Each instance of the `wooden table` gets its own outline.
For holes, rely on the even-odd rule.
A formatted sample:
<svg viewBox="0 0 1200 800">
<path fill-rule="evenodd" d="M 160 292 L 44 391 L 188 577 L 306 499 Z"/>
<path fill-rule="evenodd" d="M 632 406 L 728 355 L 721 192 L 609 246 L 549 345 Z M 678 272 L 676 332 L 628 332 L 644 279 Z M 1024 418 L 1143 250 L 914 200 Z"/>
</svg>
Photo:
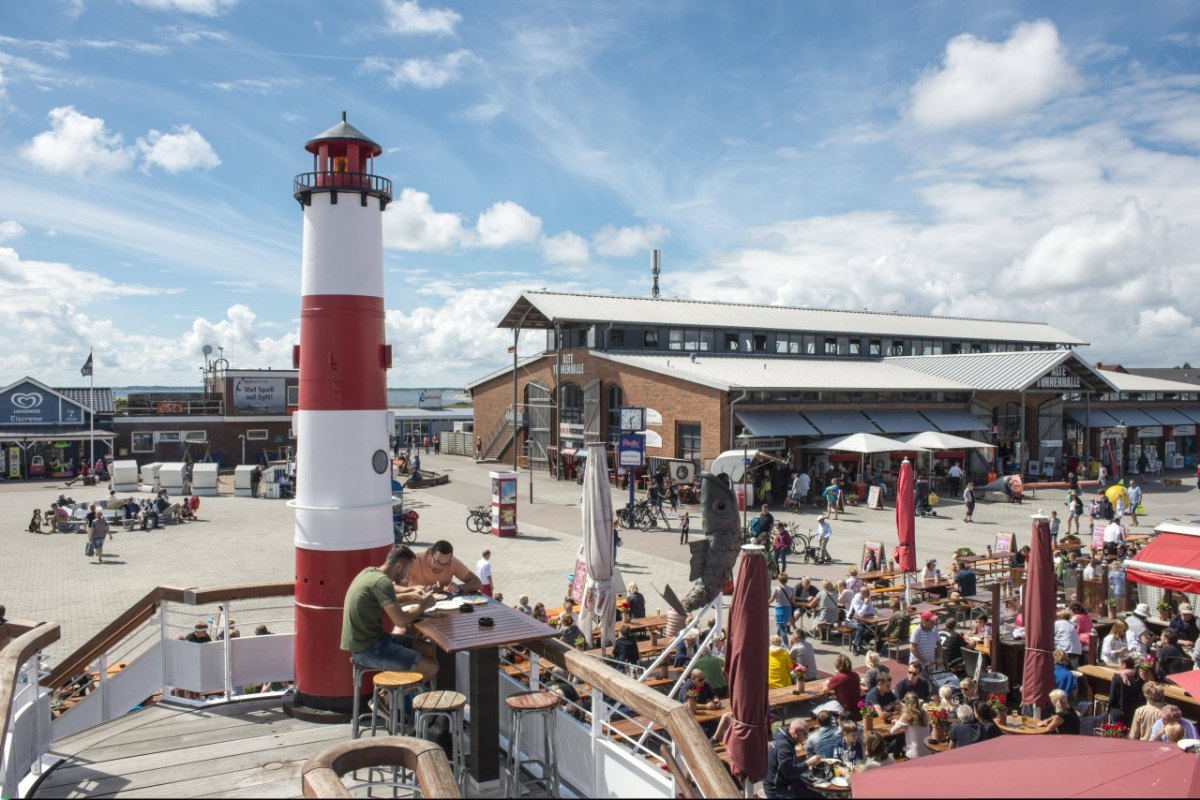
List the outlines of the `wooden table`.
<svg viewBox="0 0 1200 800">
<path fill-rule="evenodd" d="M 434 643 L 438 649 L 439 670 L 435 688 L 452 690 L 456 688 L 455 653 L 469 651 L 469 670 L 468 697 L 471 707 L 469 772 L 478 785 L 500 778 L 499 763 L 500 748 L 496 744 L 499 740 L 500 703 L 499 698 L 499 646 L 538 641 L 552 638 L 557 634 L 554 629 L 513 608 L 489 599 L 485 604 L 475 607 L 474 613 L 446 612 L 436 617 L 428 617 L 415 622 L 415 628 Z M 492 617 L 495 626 L 489 628 L 479 627 L 478 620 L 483 617 Z"/>
<path fill-rule="evenodd" d="M 1021 716 L 1021 727 L 1010 727 L 1007 723 L 1007 716 L 1003 721 L 996 719 L 996 724 L 1005 734 L 1026 735 L 1044 735 L 1050 733 L 1049 729 L 1041 725 L 1042 721 L 1031 717 Z"/>
<path fill-rule="evenodd" d="M 947 741 L 938 742 L 930 738 L 925 739 L 925 745 L 931 752 L 938 753 L 944 752 L 950 749 L 950 743 Z"/>
<path fill-rule="evenodd" d="M 639 655 L 642 659 L 657 655 L 662 652 L 665 647 L 669 643 L 666 639 L 655 642 L 648 640 L 641 640 L 637 642 Z M 582 651 L 586 655 L 598 658 L 602 657 L 601 648 L 597 646 L 591 649 Z M 612 649 L 610 645 L 606 650 L 603 657 L 611 659 Z"/>
<path fill-rule="evenodd" d="M 1193 721 L 1200 720 L 1200 699 L 1189 694 L 1178 685 L 1168 682 L 1163 682 L 1164 693 L 1167 701 L 1180 707 L 1184 716 Z M 1112 677 L 1117 673 L 1115 668 L 1103 665 L 1082 665 L 1078 670 L 1086 679 L 1093 694 L 1097 693 L 1108 694 Z"/>
<path fill-rule="evenodd" d="M 827 699 L 825 694 L 827 683 L 826 679 L 806 681 L 805 690 L 799 694 L 795 694 L 793 686 L 788 686 L 768 689 L 768 704 L 770 708 L 783 708 L 790 705 Z"/>
<path fill-rule="evenodd" d="M 890 581 L 905 574 L 901 571 L 893 569 L 882 570 L 867 572 L 859 572 L 859 578 L 864 582 Z"/>
</svg>

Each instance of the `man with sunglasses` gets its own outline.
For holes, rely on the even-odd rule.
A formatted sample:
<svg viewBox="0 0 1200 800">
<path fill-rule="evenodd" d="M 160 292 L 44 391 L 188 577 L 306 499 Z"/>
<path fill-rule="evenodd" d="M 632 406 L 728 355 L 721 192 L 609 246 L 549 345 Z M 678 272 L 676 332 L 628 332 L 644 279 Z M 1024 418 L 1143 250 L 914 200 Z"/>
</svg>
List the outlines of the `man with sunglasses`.
<svg viewBox="0 0 1200 800">
<path fill-rule="evenodd" d="M 445 540 L 440 540 L 416 557 L 403 584 L 409 587 L 420 587 L 433 591 L 440 591 L 448 593 L 473 593 L 481 591 L 482 585 L 480 578 L 463 563 L 453 556 L 453 545 Z"/>
</svg>

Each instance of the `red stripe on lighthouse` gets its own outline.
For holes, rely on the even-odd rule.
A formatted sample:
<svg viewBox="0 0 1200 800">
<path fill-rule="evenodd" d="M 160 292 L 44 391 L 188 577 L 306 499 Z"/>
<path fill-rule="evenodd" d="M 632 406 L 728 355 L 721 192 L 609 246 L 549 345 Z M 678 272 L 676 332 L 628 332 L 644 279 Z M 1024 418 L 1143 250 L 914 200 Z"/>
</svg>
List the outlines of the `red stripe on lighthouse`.
<svg viewBox="0 0 1200 800">
<path fill-rule="evenodd" d="M 299 393 L 299 409 L 316 411 L 387 409 L 384 321 L 384 298 L 358 295 L 315 295 L 302 297 Z"/>
</svg>

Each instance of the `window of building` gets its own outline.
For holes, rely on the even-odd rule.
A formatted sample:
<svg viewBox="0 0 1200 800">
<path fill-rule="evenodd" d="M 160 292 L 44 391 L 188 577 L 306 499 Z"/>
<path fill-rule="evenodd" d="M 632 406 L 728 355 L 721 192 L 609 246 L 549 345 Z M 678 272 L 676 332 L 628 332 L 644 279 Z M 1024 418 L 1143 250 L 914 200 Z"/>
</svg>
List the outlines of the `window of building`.
<svg viewBox="0 0 1200 800">
<path fill-rule="evenodd" d="M 753 348 L 753 352 L 767 352 L 767 334 L 752 334 Z"/>
<path fill-rule="evenodd" d="M 977 342 L 972 342 L 970 345 L 970 353 L 976 354 L 983 352 L 982 346 Z"/>
<path fill-rule="evenodd" d="M 190 431 L 184 432 L 184 442 L 201 443 L 207 443 L 207 431 L 200 430 L 202 431 Z"/>
<path fill-rule="evenodd" d="M 878 356 L 882 355 L 882 342 L 878 339 L 869 340 L 868 353 L 871 356 Z"/>
<path fill-rule="evenodd" d="M 181 435 L 179 431 L 161 431 L 156 434 L 157 439 L 159 443 L 179 443 Z"/>
<path fill-rule="evenodd" d="M 684 336 L 684 349 L 688 351 L 697 351 L 708 348 L 703 348 L 699 329 L 693 328 L 685 329 Z"/>
<path fill-rule="evenodd" d="M 620 410 L 623 405 L 623 392 L 621 386 L 613 384 L 608 387 L 606 399 L 606 420 L 608 441 L 615 446 L 620 434 Z"/>
<path fill-rule="evenodd" d="M 735 352 L 739 350 L 739 346 L 738 335 L 735 333 L 727 333 L 724 335 L 725 343 L 725 350 Z"/>
<path fill-rule="evenodd" d="M 609 347 L 612 348 L 617 349 L 625 347 L 625 329 L 615 328 L 609 332 Z"/>
<path fill-rule="evenodd" d="M 752 333 L 748 332 L 742 332 L 739 337 L 740 344 L 740 348 L 742 352 L 750 353 L 754 352 L 754 338 Z"/>
<path fill-rule="evenodd" d="M 131 449 L 133 453 L 149 453 L 154 451 L 154 432 L 133 432 L 131 435 Z"/>
<path fill-rule="evenodd" d="M 901 356 L 905 355 L 905 347 L 903 342 L 893 342 L 890 347 L 889 355 L 894 356 Z"/>
<path fill-rule="evenodd" d="M 575 383 L 566 383 L 561 386 L 562 398 L 560 410 L 561 422 L 579 424 L 583 423 L 584 409 L 583 390 Z"/>
<path fill-rule="evenodd" d="M 701 457 L 701 425 L 697 423 L 677 423 L 677 457 L 684 459 L 697 459 Z"/>
<path fill-rule="evenodd" d="M 649 349 L 657 349 L 659 345 L 658 342 L 658 331 L 655 329 L 648 329 L 643 332 L 643 347 Z"/>
<path fill-rule="evenodd" d="M 857 339 L 849 339 L 849 354 L 853 356 L 857 356 L 862 354 L 861 345 L 861 340 Z"/>
<path fill-rule="evenodd" d="M 268 429 L 248 429 L 246 432 L 246 439 L 250 441 L 263 440 L 267 440 L 269 436 Z"/>
<path fill-rule="evenodd" d="M 288 385 L 286 392 L 286 400 L 287 406 L 292 407 L 298 406 L 299 394 L 299 385 Z"/>
<path fill-rule="evenodd" d="M 838 350 L 837 345 L 837 339 L 834 337 L 824 337 L 824 355 L 837 355 Z"/>
<path fill-rule="evenodd" d="M 684 347 L 684 337 L 685 333 L 683 329 L 671 328 L 668 332 L 668 350 L 682 350 Z"/>
<path fill-rule="evenodd" d="M 803 336 L 803 352 L 807 355 L 816 355 L 816 336 L 807 334 Z"/>
<path fill-rule="evenodd" d="M 715 332 L 711 330 L 701 329 L 698 332 L 699 345 L 698 349 L 705 352 L 715 350 Z"/>
</svg>

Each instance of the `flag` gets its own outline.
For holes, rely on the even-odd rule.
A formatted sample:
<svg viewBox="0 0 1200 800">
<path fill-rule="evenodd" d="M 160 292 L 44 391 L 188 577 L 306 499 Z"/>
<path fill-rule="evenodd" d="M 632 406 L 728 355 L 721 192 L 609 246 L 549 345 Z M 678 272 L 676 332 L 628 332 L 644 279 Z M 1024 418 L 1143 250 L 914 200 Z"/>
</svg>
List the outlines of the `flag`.
<svg viewBox="0 0 1200 800">
<path fill-rule="evenodd" d="M 93 356 L 90 352 L 87 360 L 80 370 L 82 376 L 93 376 Z"/>
</svg>

